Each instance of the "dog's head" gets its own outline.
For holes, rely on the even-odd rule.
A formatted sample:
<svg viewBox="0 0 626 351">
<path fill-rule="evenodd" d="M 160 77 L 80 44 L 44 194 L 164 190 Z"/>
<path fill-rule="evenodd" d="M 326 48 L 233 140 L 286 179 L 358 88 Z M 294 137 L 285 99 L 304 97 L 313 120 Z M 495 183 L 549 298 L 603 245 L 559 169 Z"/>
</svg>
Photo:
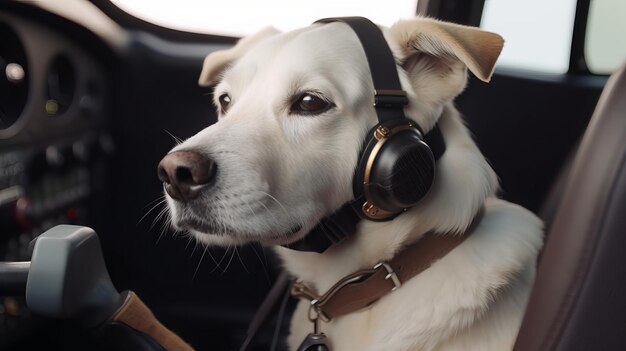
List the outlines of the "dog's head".
<svg viewBox="0 0 626 351">
<path fill-rule="evenodd" d="M 373 83 L 365 55 L 357 37 L 347 25 L 340 23 L 317 25 L 286 33 L 269 29 L 242 40 L 231 49 L 213 53 L 206 58 L 199 81 L 201 85 L 215 85 L 214 96 L 220 120 L 174 148 L 161 162 L 158 173 L 165 185 L 173 223 L 176 228 L 187 230 L 199 240 L 210 244 L 227 245 L 256 241 L 266 244 L 285 244 L 302 238 L 322 219 L 353 198 L 352 180 L 360 149 L 367 131 L 377 123 L 373 102 Z M 467 27 L 425 19 L 401 21 L 383 32 L 396 59 L 402 85 L 409 98 L 406 115 L 427 131 L 435 124 L 444 107 L 462 91 L 466 83 L 466 67 L 482 80 L 488 81 L 503 42 L 498 35 Z"/>
</svg>

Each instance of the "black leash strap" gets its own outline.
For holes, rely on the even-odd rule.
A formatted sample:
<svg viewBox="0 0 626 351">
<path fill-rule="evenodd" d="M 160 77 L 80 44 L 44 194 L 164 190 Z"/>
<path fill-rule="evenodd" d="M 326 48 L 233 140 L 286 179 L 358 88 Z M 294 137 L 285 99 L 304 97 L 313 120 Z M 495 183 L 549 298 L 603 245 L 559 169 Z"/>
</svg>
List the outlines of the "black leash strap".
<svg viewBox="0 0 626 351">
<path fill-rule="evenodd" d="M 277 304 L 285 294 L 289 294 L 290 288 L 289 290 L 290 281 L 288 275 L 285 271 L 282 271 L 260 306 L 257 310 L 250 323 L 246 334 L 246 338 L 238 351 L 245 351 L 249 350 L 251 343 L 259 332 L 265 322 L 269 319 L 270 315 L 275 308 Z M 282 320 L 277 320 L 278 326 L 282 324 Z"/>
</svg>

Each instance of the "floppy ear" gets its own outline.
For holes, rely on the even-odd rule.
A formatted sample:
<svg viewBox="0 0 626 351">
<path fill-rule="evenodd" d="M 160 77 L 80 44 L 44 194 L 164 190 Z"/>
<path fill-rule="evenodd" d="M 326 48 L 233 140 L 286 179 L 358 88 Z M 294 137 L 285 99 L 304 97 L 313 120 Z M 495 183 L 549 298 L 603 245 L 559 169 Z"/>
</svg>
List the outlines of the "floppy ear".
<svg viewBox="0 0 626 351">
<path fill-rule="evenodd" d="M 227 50 L 216 51 L 210 54 L 205 58 L 200 76 L 198 82 L 199 86 L 209 86 L 215 84 L 219 79 L 220 74 L 235 60 L 242 56 L 246 52 L 256 43 L 262 39 L 279 33 L 279 31 L 272 27 L 268 27 L 251 36 L 240 39 L 235 46 Z"/>
<path fill-rule="evenodd" d="M 466 78 L 465 66 L 482 81 L 488 82 L 494 70 L 496 61 L 502 49 L 504 41 L 498 34 L 484 31 L 476 28 L 424 18 L 400 21 L 393 25 L 389 31 L 392 40 L 399 46 L 401 64 L 410 76 L 412 84 L 416 84 L 415 80 L 421 80 L 437 85 L 446 84 L 439 87 L 442 94 L 434 100 L 451 99 L 461 92 L 465 85 Z"/>
</svg>

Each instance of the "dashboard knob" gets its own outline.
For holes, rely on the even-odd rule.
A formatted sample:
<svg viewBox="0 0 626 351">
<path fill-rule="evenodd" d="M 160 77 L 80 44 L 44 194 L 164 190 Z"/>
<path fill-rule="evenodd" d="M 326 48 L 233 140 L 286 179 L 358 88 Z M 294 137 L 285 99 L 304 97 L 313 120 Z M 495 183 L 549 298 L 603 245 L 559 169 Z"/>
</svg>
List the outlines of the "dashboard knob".
<svg viewBox="0 0 626 351">
<path fill-rule="evenodd" d="M 20 64 L 16 63 L 10 63 L 6 65 L 5 72 L 8 81 L 14 83 L 20 83 L 24 80 L 25 76 L 25 72 L 23 67 Z"/>
<path fill-rule="evenodd" d="M 59 167 L 63 166 L 65 162 L 65 158 L 63 154 L 59 149 L 58 147 L 54 146 L 48 146 L 46 149 L 45 154 L 46 160 L 48 165 L 55 167 Z"/>
<path fill-rule="evenodd" d="M 30 200 L 23 195 L 23 189 L 18 186 L 12 187 L 0 190 L 0 232 L 3 236 L 7 236 L 12 233 L 18 232 L 24 230 L 30 229 L 31 225 L 30 220 L 32 207 Z"/>
</svg>

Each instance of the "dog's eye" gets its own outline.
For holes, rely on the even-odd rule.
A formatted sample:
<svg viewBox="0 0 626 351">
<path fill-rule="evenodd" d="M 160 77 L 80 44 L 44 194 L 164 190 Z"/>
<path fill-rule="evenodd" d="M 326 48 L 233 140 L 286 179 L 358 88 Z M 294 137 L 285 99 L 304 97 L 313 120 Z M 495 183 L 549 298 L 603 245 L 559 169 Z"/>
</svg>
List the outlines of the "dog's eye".
<svg viewBox="0 0 626 351">
<path fill-rule="evenodd" d="M 320 114 L 328 110 L 334 106 L 333 104 L 316 95 L 309 93 L 304 93 L 297 98 L 291 107 L 291 114 L 310 115 L 315 115 Z"/>
<path fill-rule="evenodd" d="M 228 110 L 229 106 L 230 106 L 231 100 L 230 96 L 227 94 L 221 94 L 218 99 L 219 101 L 221 112 L 224 113 Z"/>
</svg>

